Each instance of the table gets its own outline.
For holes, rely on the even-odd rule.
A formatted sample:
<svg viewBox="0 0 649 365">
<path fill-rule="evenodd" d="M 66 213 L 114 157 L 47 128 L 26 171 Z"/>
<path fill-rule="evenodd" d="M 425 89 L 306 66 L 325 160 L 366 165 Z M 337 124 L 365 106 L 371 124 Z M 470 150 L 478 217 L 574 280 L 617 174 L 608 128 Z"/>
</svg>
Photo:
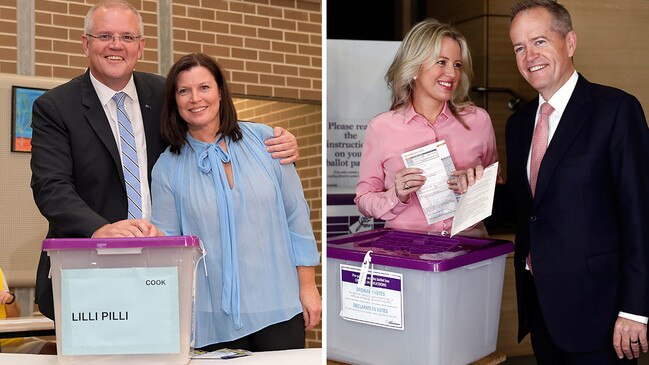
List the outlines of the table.
<svg viewBox="0 0 649 365">
<path fill-rule="evenodd" d="M 310 349 L 291 350 L 268 352 L 258 352 L 246 357 L 231 359 L 227 360 L 226 365 L 258 365 L 265 364 L 272 365 L 276 364 L 289 365 L 321 365 L 323 355 L 321 348 L 308 348 Z M 0 365 L 58 365 L 57 356 L 53 355 L 37 355 L 0 353 Z M 224 365 L 224 360 L 216 359 L 203 359 L 199 360 L 191 360 L 188 365 L 200 365 L 217 364 Z"/>
<path fill-rule="evenodd" d="M 4 319 L 0 320 L 0 338 L 30 337 L 31 336 L 51 336 L 55 335 L 54 322 L 48 318 L 38 316 L 40 317 L 17 317 Z"/>
</svg>

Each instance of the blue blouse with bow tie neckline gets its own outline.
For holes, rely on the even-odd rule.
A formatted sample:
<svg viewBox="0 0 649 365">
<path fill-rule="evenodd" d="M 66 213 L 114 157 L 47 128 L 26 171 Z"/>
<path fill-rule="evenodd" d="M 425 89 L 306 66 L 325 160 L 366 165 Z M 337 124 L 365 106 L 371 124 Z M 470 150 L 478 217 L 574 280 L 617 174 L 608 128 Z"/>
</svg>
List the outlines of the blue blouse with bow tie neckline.
<svg viewBox="0 0 649 365">
<path fill-rule="evenodd" d="M 293 165 L 281 165 L 268 154 L 262 141 L 273 136 L 271 128 L 258 123 L 238 122 L 244 138 L 234 143 L 226 137 L 227 153 L 219 145 L 220 141 L 210 143 L 199 141 L 187 135 L 188 143 L 182 147 L 179 155 L 173 154 L 168 149 L 160 156 L 152 171 L 152 223 L 169 235 L 197 235 L 202 241 L 206 250 L 207 277 L 203 268 L 197 269 L 196 309 L 196 347 L 238 339 L 273 324 L 288 320 L 302 311 L 296 266 L 314 266 L 319 264 L 319 256 L 309 219 L 309 209 L 303 194 L 301 183 Z M 230 188 L 223 166 L 224 162 L 231 162 L 234 185 Z"/>
</svg>

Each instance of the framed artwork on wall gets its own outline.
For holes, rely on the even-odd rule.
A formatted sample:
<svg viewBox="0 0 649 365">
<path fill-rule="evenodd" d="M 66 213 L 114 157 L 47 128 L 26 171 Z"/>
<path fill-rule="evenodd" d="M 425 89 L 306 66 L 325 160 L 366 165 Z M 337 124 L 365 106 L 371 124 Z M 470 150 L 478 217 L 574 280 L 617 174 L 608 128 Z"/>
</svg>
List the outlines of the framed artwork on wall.
<svg viewBox="0 0 649 365">
<path fill-rule="evenodd" d="M 11 147 L 12 151 L 21 152 L 31 152 L 31 147 L 32 129 L 31 125 L 32 115 L 32 107 L 35 100 L 41 95 L 47 91 L 47 89 L 19 86 L 12 86 L 12 140 Z"/>
</svg>

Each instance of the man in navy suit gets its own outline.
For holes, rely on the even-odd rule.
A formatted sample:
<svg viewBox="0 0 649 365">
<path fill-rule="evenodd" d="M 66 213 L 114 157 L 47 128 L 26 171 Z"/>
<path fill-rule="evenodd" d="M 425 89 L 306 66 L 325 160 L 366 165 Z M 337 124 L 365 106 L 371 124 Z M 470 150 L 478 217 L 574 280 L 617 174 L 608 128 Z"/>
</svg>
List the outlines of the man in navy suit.
<svg viewBox="0 0 649 365">
<path fill-rule="evenodd" d="M 641 351 L 647 352 L 647 318 L 649 314 L 649 131 L 641 105 L 635 97 L 618 89 L 592 83 L 576 72 L 572 59 L 576 49 L 577 39 L 569 14 L 563 6 L 551 0 L 526 0 L 513 6 L 509 33 L 520 73 L 539 93 L 538 97 L 510 117 L 506 129 L 506 146 L 508 167 L 506 187 L 513 204 L 517 222 L 515 266 L 519 321 L 519 341 L 530 332 L 534 352 L 539 364 L 603 364 L 636 363 Z M 547 122 L 544 133 L 540 126 Z"/>
<path fill-rule="evenodd" d="M 108 0 L 93 6 L 86 16 L 82 42 L 84 53 L 89 59 L 89 70 L 72 80 L 49 91 L 36 100 L 33 107 L 32 170 L 31 186 L 36 204 L 49 223 L 48 237 L 131 237 L 154 236 L 162 234 L 149 221 L 151 208 L 149 187 L 151 169 L 166 146 L 161 136 L 159 124 L 164 82 L 164 77 L 133 71 L 144 50 L 143 25 L 141 15 L 132 5 L 122 0 Z M 142 219 L 127 219 L 128 203 L 120 153 L 116 104 L 111 99 L 117 91 L 126 93 L 125 109 L 131 120 L 137 153 L 141 199 Z M 42 314 L 54 319 L 51 282 L 48 277 L 50 264 L 47 254 L 43 252 L 40 259 L 36 283 L 36 301 Z M 297 157 L 297 144 L 293 135 L 280 128 L 275 129 L 275 138 L 267 140 L 274 157 L 283 157 L 282 163 L 292 163 Z"/>
</svg>

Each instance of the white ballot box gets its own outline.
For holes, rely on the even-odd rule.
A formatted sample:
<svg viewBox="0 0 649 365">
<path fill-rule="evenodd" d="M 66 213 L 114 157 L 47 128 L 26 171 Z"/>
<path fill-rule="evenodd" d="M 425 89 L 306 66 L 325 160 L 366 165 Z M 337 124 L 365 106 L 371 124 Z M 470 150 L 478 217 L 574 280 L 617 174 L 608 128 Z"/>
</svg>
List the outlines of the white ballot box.
<svg viewBox="0 0 649 365">
<path fill-rule="evenodd" d="M 400 231 L 383 228 L 329 239 L 327 245 L 327 354 L 330 359 L 354 364 L 411 365 L 463 365 L 479 359 L 494 351 L 496 346 L 506 255 L 514 250 L 510 241 L 459 236 L 449 237 L 410 231 Z"/>
<path fill-rule="evenodd" d="M 197 236 L 161 237 L 110 239 L 45 239 L 42 246 L 51 259 L 51 272 L 54 300 L 58 362 L 64 364 L 184 364 L 190 361 L 194 275 L 200 246 Z"/>
</svg>

